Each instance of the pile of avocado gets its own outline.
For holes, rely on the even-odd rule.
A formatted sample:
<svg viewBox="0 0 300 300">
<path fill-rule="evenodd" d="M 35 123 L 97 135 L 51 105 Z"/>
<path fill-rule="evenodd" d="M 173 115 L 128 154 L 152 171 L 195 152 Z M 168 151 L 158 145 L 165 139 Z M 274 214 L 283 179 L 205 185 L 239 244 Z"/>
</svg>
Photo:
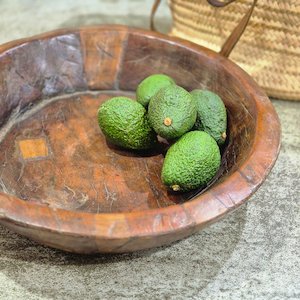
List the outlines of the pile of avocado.
<svg viewBox="0 0 300 300">
<path fill-rule="evenodd" d="M 127 149 L 142 150 L 153 148 L 158 144 L 158 135 L 172 143 L 166 154 L 162 169 L 161 178 L 163 183 L 173 191 L 189 191 L 207 184 L 215 175 L 220 166 L 221 158 L 219 146 L 223 145 L 226 139 L 227 116 L 225 105 L 218 95 L 210 91 L 197 89 L 190 92 L 177 85 L 173 79 L 163 74 L 154 74 L 144 79 L 138 86 L 136 93 L 136 101 L 126 97 L 115 97 L 103 102 L 98 111 L 98 124 L 109 142 Z"/>
</svg>

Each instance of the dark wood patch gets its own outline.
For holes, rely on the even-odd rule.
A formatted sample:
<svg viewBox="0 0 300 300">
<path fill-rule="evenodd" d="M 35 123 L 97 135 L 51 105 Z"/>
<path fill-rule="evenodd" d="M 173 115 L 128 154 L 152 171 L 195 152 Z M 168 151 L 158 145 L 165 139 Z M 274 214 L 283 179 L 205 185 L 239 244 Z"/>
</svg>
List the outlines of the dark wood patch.
<svg viewBox="0 0 300 300">
<path fill-rule="evenodd" d="M 0 55 L 0 124 L 4 122 L 12 111 L 21 112 L 32 103 L 43 98 L 48 98 L 63 93 L 69 93 L 87 88 L 83 67 L 83 60 L 80 45 L 79 34 L 68 34 L 60 36 L 52 37 L 48 39 L 37 40 L 30 43 L 25 43 L 6 51 Z"/>
</svg>

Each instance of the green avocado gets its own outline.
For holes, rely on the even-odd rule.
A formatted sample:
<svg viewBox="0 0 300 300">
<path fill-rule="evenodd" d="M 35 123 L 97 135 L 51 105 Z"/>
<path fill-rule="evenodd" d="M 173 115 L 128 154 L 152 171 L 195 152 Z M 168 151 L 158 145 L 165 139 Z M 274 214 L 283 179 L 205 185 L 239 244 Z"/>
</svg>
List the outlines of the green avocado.
<svg viewBox="0 0 300 300">
<path fill-rule="evenodd" d="M 136 95 L 137 101 L 145 107 L 147 107 L 151 98 L 152 97 L 162 88 L 171 84 L 175 84 L 174 80 L 170 77 L 166 75 L 162 74 L 154 74 L 150 76 L 149 76 L 142 81 L 138 86 L 136 93 Z"/>
<path fill-rule="evenodd" d="M 181 136 L 192 128 L 196 120 L 197 114 L 195 103 L 191 94 L 181 87 L 175 85 L 170 85 L 159 90 L 150 100 L 148 108 L 148 113 L 150 124 L 157 134 L 166 139 L 173 139 Z"/>
<path fill-rule="evenodd" d="M 174 191 L 189 191 L 207 184 L 215 175 L 220 166 L 221 158 L 219 147 L 214 139 L 207 133 L 203 131 L 191 131 L 182 136 L 179 140 L 172 145 L 167 152 L 163 165 L 161 177 L 164 184 Z"/>
<path fill-rule="evenodd" d="M 126 97 L 115 97 L 106 101 L 99 107 L 98 114 L 98 123 L 103 133 L 111 143 L 128 149 L 148 149 L 156 145 L 156 135 L 150 126 L 147 117 L 146 110 L 142 105 L 135 101 Z"/>
<path fill-rule="evenodd" d="M 202 90 L 196 89 L 191 92 L 196 104 L 197 110 L 197 119 L 195 125 L 195 129 L 204 131 L 208 133 L 217 141 L 218 145 L 223 145 L 226 139 L 227 119 L 226 109 L 224 104 L 220 97 L 216 94 L 210 91 L 206 90 Z"/>
</svg>

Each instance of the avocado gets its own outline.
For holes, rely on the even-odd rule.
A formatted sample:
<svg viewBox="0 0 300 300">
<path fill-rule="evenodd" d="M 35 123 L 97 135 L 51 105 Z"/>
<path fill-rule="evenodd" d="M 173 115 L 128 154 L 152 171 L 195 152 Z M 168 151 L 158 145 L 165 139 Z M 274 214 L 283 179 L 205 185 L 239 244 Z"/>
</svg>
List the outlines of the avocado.
<svg viewBox="0 0 300 300">
<path fill-rule="evenodd" d="M 195 129 L 204 131 L 208 133 L 217 141 L 218 145 L 223 145 L 226 139 L 227 118 L 226 109 L 224 104 L 221 98 L 216 94 L 210 91 L 206 90 L 202 90 L 196 89 L 191 92 L 196 104 L 197 110 L 197 119 L 195 125 Z"/>
<path fill-rule="evenodd" d="M 151 128 L 148 121 L 146 111 L 142 105 L 135 101 L 126 97 L 115 97 L 106 101 L 99 107 L 98 114 L 98 122 L 101 129 L 107 140 L 113 144 L 130 149 L 148 149 L 155 145 L 157 140 L 155 132 Z"/>
<path fill-rule="evenodd" d="M 215 175 L 219 167 L 220 167 L 221 157 L 219 148 L 215 140 L 207 133 L 203 131 L 192 131 L 185 134 L 176 142 L 171 146 L 167 152 L 163 165 L 161 177 L 164 184 L 174 191 L 189 191 L 207 184 Z"/>
<path fill-rule="evenodd" d="M 148 108 L 148 113 L 150 124 L 157 134 L 166 139 L 173 139 L 181 136 L 192 128 L 196 120 L 197 114 L 195 103 L 190 93 L 185 90 L 185 89 L 174 84 L 175 85 L 170 85 L 159 90 L 150 100 Z"/>
<path fill-rule="evenodd" d="M 171 84 L 175 84 L 175 81 L 170 77 L 166 75 L 162 74 L 154 74 L 150 76 L 149 76 L 142 81 L 138 86 L 137 88 L 136 95 L 137 101 L 145 107 L 147 107 L 152 96 L 153 96 L 162 88 L 166 86 Z"/>
</svg>

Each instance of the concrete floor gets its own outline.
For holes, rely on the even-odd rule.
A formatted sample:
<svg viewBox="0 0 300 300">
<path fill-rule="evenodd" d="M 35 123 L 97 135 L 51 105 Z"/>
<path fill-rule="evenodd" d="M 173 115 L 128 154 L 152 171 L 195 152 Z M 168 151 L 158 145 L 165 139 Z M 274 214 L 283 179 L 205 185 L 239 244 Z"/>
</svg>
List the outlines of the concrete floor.
<svg viewBox="0 0 300 300">
<path fill-rule="evenodd" d="M 170 246 L 132 254 L 116 255 L 102 255 L 90 257 L 69 254 L 41 246 L 0 227 L 0 299 L 10 300 L 25 299 L 176 299 L 300 299 L 300 133 L 300 103 L 284 101 L 272 100 L 282 122 L 282 146 L 279 158 L 273 170 L 267 180 L 246 205 L 216 224 L 191 237 Z M 95 1 L 63 0 L 65 1 L 1 0 L 0 5 L 1 16 L 0 23 L 0 43 L 57 28 L 99 23 L 120 23 L 146 27 L 152 1 Z M 158 21 L 165 31 L 170 23 L 170 18 L 166 4 L 159 11 Z"/>
</svg>

